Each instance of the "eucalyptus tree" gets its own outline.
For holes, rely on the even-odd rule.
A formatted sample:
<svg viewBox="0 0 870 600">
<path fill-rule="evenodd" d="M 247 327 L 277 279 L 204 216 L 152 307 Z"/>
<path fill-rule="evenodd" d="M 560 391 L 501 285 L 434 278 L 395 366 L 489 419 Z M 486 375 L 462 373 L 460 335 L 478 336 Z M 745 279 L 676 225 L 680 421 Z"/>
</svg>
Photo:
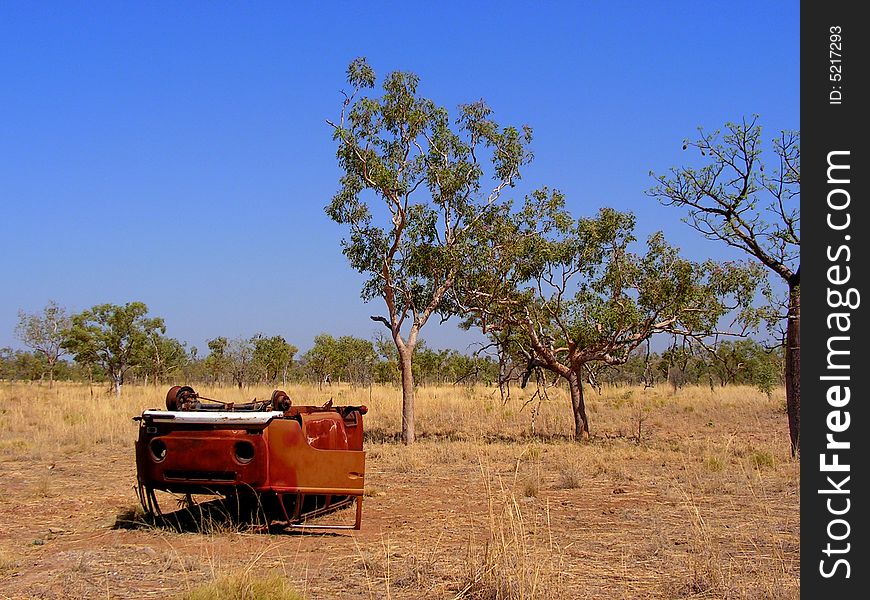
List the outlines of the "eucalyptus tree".
<svg viewBox="0 0 870 600">
<path fill-rule="evenodd" d="M 317 380 L 319 388 L 322 388 L 323 384 L 329 382 L 333 372 L 337 369 L 339 362 L 339 348 L 338 341 L 330 334 L 323 333 L 315 336 L 313 346 L 301 356 L 301 361 L 306 371 L 309 373 Z"/>
<path fill-rule="evenodd" d="M 44 379 L 48 366 L 44 355 L 34 351 L 14 350 L 9 347 L 2 347 L 0 351 L 0 380 L 21 380 L 34 381 Z"/>
<path fill-rule="evenodd" d="M 65 354 L 63 342 L 71 322 L 66 310 L 54 301 L 49 301 L 40 313 L 27 313 L 19 311 L 18 316 L 19 320 L 15 330 L 16 337 L 33 351 L 43 357 L 49 374 L 49 388 L 53 385 L 55 368 L 59 359 Z"/>
<path fill-rule="evenodd" d="M 242 336 L 229 340 L 225 347 L 224 353 L 224 357 L 227 361 L 228 369 L 233 381 L 237 386 L 240 389 L 249 384 L 254 377 L 259 367 L 255 359 L 255 338 L 246 338 Z"/>
<path fill-rule="evenodd" d="M 502 203 L 502 193 L 520 178 L 520 168 L 530 161 L 531 129 L 500 126 L 492 117 L 492 110 L 481 100 L 459 106 L 456 116 L 419 93 L 419 78 L 414 73 L 395 71 L 383 78 L 380 93 L 373 92 L 377 76 L 363 57 L 350 63 L 346 77 L 352 91 L 345 96 L 339 119 L 327 122 L 332 126 L 341 174 L 340 187 L 325 210 L 331 219 L 347 228 L 348 234 L 342 243 L 344 253 L 353 268 L 367 277 L 361 293 L 363 300 L 383 299 L 386 314 L 371 317 L 388 329 L 399 356 L 403 398 L 402 433 L 406 445 L 414 442 L 414 380 L 412 362 L 419 333 L 433 314 L 450 315 L 445 299 L 458 275 L 462 256 L 469 251 L 484 216 Z"/>
<path fill-rule="evenodd" d="M 799 453 L 800 441 L 800 132 L 783 130 L 772 142 L 773 159 L 766 171 L 762 156 L 762 130 L 757 116 L 748 121 L 726 124 L 724 135 L 719 129 L 710 133 L 700 128 L 697 140 L 684 140 L 683 149 L 692 148 L 700 152 L 700 166 L 675 167 L 666 175 L 651 174 L 657 183 L 648 193 L 665 205 L 686 209 L 685 222 L 708 239 L 716 240 L 750 255 L 776 279 L 784 283 L 787 297 L 771 303 L 784 307 L 775 313 L 773 323 L 785 321 L 784 344 L 785 351 L 784 376 L 791 447 L 793 454 Z"/>
<path fill-rule="evenodd" d="M 370 340 L 349 336 L 341 336 L 336 341 L 338 353 L 338 372 L 340 377 L 347 381 L 357 385 L 363 385 L 372 383 L 378 358 L 374 345 Z"/>
<path fill-rule="evenodd" d="M 473 253 L 466 257 L 466 267 L 454 290 L 455 301 L 466 314 L 466 326 L 478 325 L 485 333 L 495 333 L 527 359 L 526 380 L 534 367 L 544 369 L 567 381 L 572 405 L 575 439 L 588 440 L 589 427 L 584 398 L 584 373 L 595 364 L 620 365 L 653 335 L 663 332 L 699 339 L 719 333 L 722 318 L 735 310 L 735 334 L 756 315 L 749 306 L 759 277 L 755 265 L 744 266 L 735 263 L 693 262 L 681 257 L 659 232 L 649 237 L 645 248 L 633 253 L 635 216 L 604 207 L 596 216 L 574 220 L 564 210 L 564 200 L 560 192 L 544 189 L 531 194 L 520 211 L 505 210 L 487 221 L 488 229 Z"/>
<path fill-rule="evenodd" d="M 71 353 L 79 364 L 103 367 L 110 379 L 116 395 L 120 396 L 125 376 L 130 369 L 142 366 L 146 363 L 149 340 L 156 333 L 165 334 L 165 325 L 163 319 L 158 317 L 149 318 L 147 306 L 141 302 L 130 302 L 122 306 L 110 304 L 97 305 L 72 317 L 72 322 L 62 347 Z"/>
<path fill-rule="evenodd" d="M 212 383 L 220 383 L 224 378 L 224 376 L 230 372 L 231 362 L 228 352 L 229 348 L 229 340 L 224 336 L 220 336 L 215 338 L 207 340 L 207 346 L 210 352 L 203 362 L 206 372 L 210 375 Z"/>
<path fill-rule="evenodd" d="M 268 337 L 259 334 L 254 336 L 253 341 L 254 346 L 253 359 L 263 373 L 267 381 L 274 384 L 280 376 L 284 385 L 286 385 L 288 370 L 298 349 L 297 347 L 289 343 L 281 335 Z"/>
<path fill-rule="evenodd" d="M 146 381 L 149 376 L 155 386 L 187 365 L 189 358 L 185 344 L 176 339 L 163 335 L 161 329 L 154 329 L 148 332 L 142 363 L 140 370 L 146 374 Z"/>
<path fill-rule="evenodd" d="M 781 384 L 781 380 L 783 371 L 781 347 L 767 348 L 755 340 L 747 339 L 733 341 L 727 341 L 719 344 L 711 358 L 710 365 L 710 371 L 718 377 L 722 386 L 732 383 L 752 385 L 770 397 L 776 385 Z"/>
</svg>

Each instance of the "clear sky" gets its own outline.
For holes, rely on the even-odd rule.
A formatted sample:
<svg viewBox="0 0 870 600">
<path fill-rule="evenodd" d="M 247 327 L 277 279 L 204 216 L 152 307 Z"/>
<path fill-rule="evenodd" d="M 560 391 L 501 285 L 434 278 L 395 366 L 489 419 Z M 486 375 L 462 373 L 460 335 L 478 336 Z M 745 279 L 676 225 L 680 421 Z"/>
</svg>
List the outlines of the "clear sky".
<svg viewBox="0 0 870 600">
<path fill-rule="evenodd" d="M 364 55 L 379 74 L 398 69 L 417 72 L 424 93 L 452 110 L 457 104 L 485 97 L 500 122 L 532 125 L 536 160 L 524 173 L 525 185 L 560 187 L 575 215 L 591 214 L 604 204 L 638 214 L 640 238 L 660 228 L 693 259 L 724 255 L 722 246 L 704 240 L 642 192 L 653 184 L 648 174 L 688 160 L 680 145 L 700 125 L 710 129 L 758 112 L 768 137 L 799 126 L 799 2 L 309 2 L 4 2 L 0 6 L 0 346 L 18 346 L 13 333 L 19 309 L 36 313 L 52 298 L 74 312 L 99 303 L 140 300 L 167 322 L 167 333 L 204 350 L 207 337 L 278 333 L 304 350 L 318 332 L 369 337 L 379 328 L 367 316 L 382 313 L 381 303 L 363 304 L 359 297 L 361 277 L 350 269 L 338 246 L 344 231 L 322 212 L 337 187 L 339 172 L 327 119 L 338 115 L 347 63 Z M 430 346 L 464 349 L 476 336 L 433 321 L 422 331 Z"/>
</svg>

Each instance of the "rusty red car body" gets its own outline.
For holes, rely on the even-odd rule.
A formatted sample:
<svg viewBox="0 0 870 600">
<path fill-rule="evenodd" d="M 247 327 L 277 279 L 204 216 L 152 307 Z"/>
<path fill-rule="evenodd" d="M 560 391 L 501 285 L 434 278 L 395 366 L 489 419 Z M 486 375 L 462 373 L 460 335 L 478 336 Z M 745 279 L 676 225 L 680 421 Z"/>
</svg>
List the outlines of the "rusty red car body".
<svg viewBox="0 0 870 600">
<path fill-rule="evenodd" d="M 363 450 L 363 418 L 366 406 L 333 406 L 331 401 L 322 406 L 294 406 L 284 391 L 276 390 L 269 401 L 232 404 L 204 398 L 187 386 L 173 386 L 166 395 L 167 410 L 145 410 L 139 418 L 139 434 L 135 445 L 139 496 L 146 513 L 160 515 L 155 489 L 184 495 L 189 499 L 195 494 L 206 494 L 255 501 L 267 524 L 276 521 L 298 528 L 360 529 L 364 488 L 365 454 Z M 354 525 L 320 525 L 307 523 L 311 519 L 356 503 Z"/>
</svg>

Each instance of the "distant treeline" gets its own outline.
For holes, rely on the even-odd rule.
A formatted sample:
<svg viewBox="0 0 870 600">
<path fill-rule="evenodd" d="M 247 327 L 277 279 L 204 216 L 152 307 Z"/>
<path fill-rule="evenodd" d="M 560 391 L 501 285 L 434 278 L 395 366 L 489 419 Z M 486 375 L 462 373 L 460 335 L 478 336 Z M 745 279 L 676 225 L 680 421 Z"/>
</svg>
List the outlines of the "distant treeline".
<svg viewBox="0 0 870 600">
<path fill-rule="evenodd" d="M 208 353 L 204 356 L 177 339 L 166 336 L 162 319 L 147 316 L 147 309 L 143 303 L 130 303 L 124 306 L 102 305 L 68 318 L 62 308 L 51 302 L 41 314 L 20 314 L 16 334 L 31 350 L 0 349 L 0 380 L 108 382 L 118 391 L 122 383 L 133 382 L 145 384 L 196 383 L 243 386 L 262 384 L 308 383 L 321 386 L 344 382 L 360 386 L 401 383 L 397 352 L 392 340 L 384 336 L 371 340 L 350 336 L 317 335 L 308 351 L 298 356 L 298 348 L 279 335 L 258 334 L 248 338 L 216 337 L 207 341 Z M 782 348 L 769 349 L 751 339 L 738 339 L 711 345 L 676 345 L 661 352 L 635 351 L 623 365 L 589 365 L 585 380 L 592 385 L 652 385 L 667 382 L 676 389 L 685 385 L 723 386 L 733 384 L 753 385 L 768 394 L 782 382 Z M 474 353 L 432 349 L 421 343 L 415 350 L 413 366 L 416 385 L 500 385 L 504 394 L 517 385 L 555 385 L 524 356 L 510 355 L 495 344 Z"/>
<path fill-rule="evenodd" d="M 158 384 L 181 383 L 201 383 L 242 387 L 256 384 L 283 385 L 288 383 L 309 383 L 323 386 L 340 383 L 365 386 L 373 384 L 398 384 L 400 380 L 398 363 L 391 340 L 370 340 L 349 336 L 334 337 L 328 334 L 318 335 L 309 351 L 297 356 L 297 348 L 282 337 L 258 334 L 250 338 L 234 338 L 218 337 L 208 341 L 208 354 L 200 356 L 198 351 L 172 338 L 163 339 L 133 360 L 134 364 L 124 375 L 123 383 Z M 423 342 L 416 351 L 414 370 L 419 385 L 476 384 L 494 385 L 499 378 L 499 366 L 495 357 L 461 353 L 455 350 L 439 350 L 428 348 Z M 59 358 L 52 367 L 41 352 L 0 347 L 0 380 L 48 381 L 113 382 L 108 369 L 101 364 L 69 358 Z"/>
</svg>

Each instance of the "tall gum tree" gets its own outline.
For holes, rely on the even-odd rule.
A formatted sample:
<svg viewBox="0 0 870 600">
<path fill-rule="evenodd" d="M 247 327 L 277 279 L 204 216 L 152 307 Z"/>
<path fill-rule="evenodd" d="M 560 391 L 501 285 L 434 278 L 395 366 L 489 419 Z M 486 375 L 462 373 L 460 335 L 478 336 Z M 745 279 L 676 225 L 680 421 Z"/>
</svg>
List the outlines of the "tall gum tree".
<svg viewBox="0 0 870 600">
<path fill-rule="evenodd" d="M 325 210 L 332 220 L 347 227 L 350 233 L 343 241 L 343 252 L 354 269 L 367 276 L 361 295 L 365 301 L 382 298 L 387 314 L 371 316 L 387 328 L 398 352 L 403 397 L 402 434 L 405 444 L 414 443 L 414 382 L 412 360 L 419 333 L 435 312 L 446 318 L 450 313 L 446 297 L 455 282 L 463 254 L 467 254 L 482 221 L 502 203 L 502 193 L 520 178 L 520 170 L 530 159 L 531 129 L 500 126 L 492 119 L 492 111 L 482 100 L 459 106 L 457 116 L 452 120 L 448 110 L 418 93 L 419 79 L 414 73 L 395 71 L 383 78 L 380 95 L 373 95 L 376 75 L 363 57 L 349 64 L 346 80 L 353 90 L 345 98 L 338 121 L 329 121 L 337 147 L 337 161 L 343 172 L 339 190 Z"/>
<path fill-rule="evenodd" d="M 657 333 L 668 333 L 698 340 L 725 333 L 741 334 L 756 315 L 749 305 L 760 276 L 758 266 L 735 263 L 693 262 L 684 258 L 658 233 L 651 236 L 642 252 L 633 253 L 635 216 L 608 208 L 601 209 L 596 216 L 574 220 L 563 209 L 564 200 L 560 192 L 543 189 L 528 197 L 522 210 L 514 213 L 508 210 L 487 221 L 488 228 L 474 254 L 467 256 L 467 264 L 452 296 L 466 316 L 465 326 L 477 326 L 526 358 L 528 365 L 526 379 L 533 368 L 548 370 L 567 381 L 572 407 L 575 440 L 587 440 L 590 434 L 584 396 L 584 373 L 597 364 L 616 365 L 625 363 L 636 349 Z M 733 331 L 719 330 L 724 316 L 733 315 Z"/>
<path fill-rule="evenodd" d="M 772 323 L 785 321 L 784 344 L 784 377 L 791 449 L 797 455 L 800 447 L 800 132 L 783 130 L 772 142 L 774 159 L 766 171 L 762 158 L 762 130 L 756 115 L 751 120 L 726 124 L 724 130 L 710 132 L 700 129 L 696 140 L 684 140 L 683 149 L 693 148 L 701 153 L 700 166 L 675 167 L 666 175 L 651 174 L 658 183 L 647 192 L 665 205 L 684 209 L 688 212 L 685 222 L 708 239 L 719 241 L 748 254 L 765 267 L 772 276 L 785 284 L 786 298 L 770 302 L 773 307 L 784 307 L 769 316 Z"/>
</svg>

